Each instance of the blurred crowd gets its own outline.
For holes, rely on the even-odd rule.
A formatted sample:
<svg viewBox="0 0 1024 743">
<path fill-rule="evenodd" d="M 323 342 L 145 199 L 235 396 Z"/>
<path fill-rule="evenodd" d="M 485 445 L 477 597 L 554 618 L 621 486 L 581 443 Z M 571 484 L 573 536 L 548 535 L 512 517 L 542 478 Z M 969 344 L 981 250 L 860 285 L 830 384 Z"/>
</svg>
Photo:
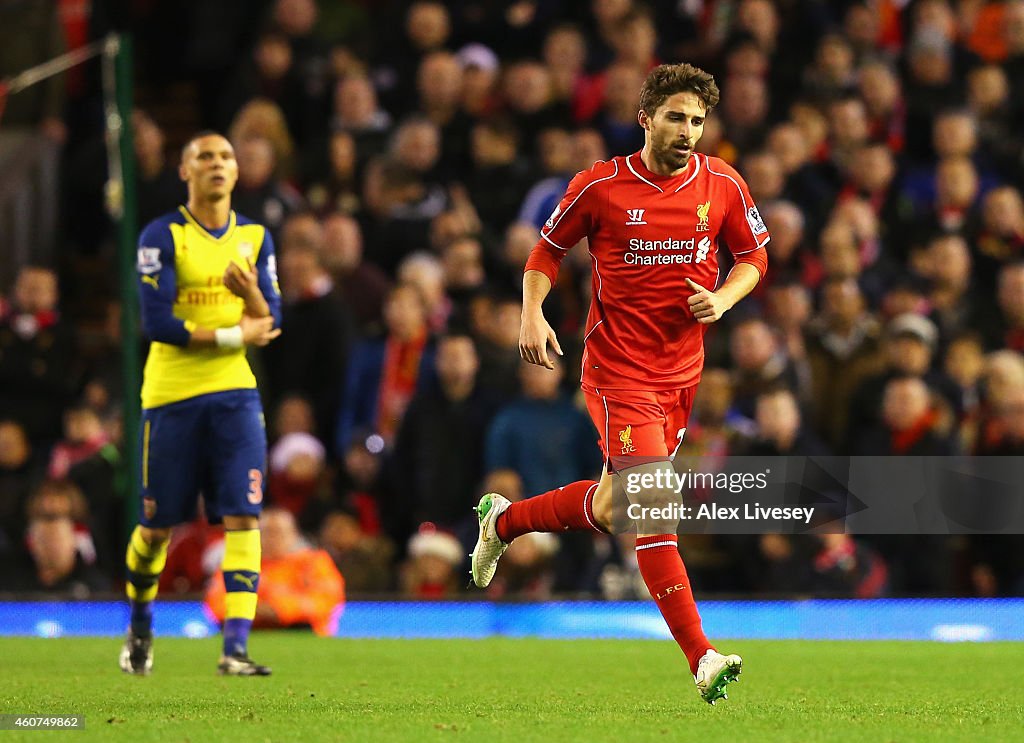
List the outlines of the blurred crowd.
<svg viewBox="0 0 1024 743">
<path fill-rule="evenodd" d="M 233 207 L 273 231 L 284 300 L 283 336 L 252 358 L 268 411 L 268 501 L 292 515 L 304 541 L 329 553 L 351 593 L 443 597 L 464 591 L 466 556 L 477 534 L 473 507 L 480 493 L 494 489 L 515 500 L 600 473 L 601 457 L 576 389 L 591 263 L 584 245 L 571 252 L 544 309 L 567 354 L 553 372 L 524 365 L 518 353 L 521 272 L 539 231 L 575 172 L 644 145 L 636 114 L 642 79 L 658 62 L 690 61 L 714 73 L 723 94 L 697 149 L 732 162 L 746 178 L 772 236 L 766 280 L 706 335 L 707 365 L 682 449 L 689 455 L 1023 455 L 1024 431 L 1024 3 L 1020 0 L 685 0 L 644 4 L 630 0 L 276 0 L 193 3 L 132 0 L 60 0 L 54 3 L 0 2 L 0 38 L 18 26 L 38 32 L 39 44 L 0 48 L 1 75 L 54 52 L 54 27 L 67 46 L 115 28 L 134 31 L 140 108 L 132 115 L 140 225 L 184 201 L 176 150 L 198 128 L 220 128 L 233 142 L 241 172 Z M 94 76 L 88 71 L 55 79 L 64 87 L 16 109 L 13 97 L 0 126 L 33 126 L 64 145 L 62 243 L 57 266 L 24 266 L 0 303 L 0 553 L 19 567 L 0 572 L 0 590 L 98 590 L 120 576 L 127 516 L 121 413 L 120 346 L 111 226 L 102 215 L 102 126 Z M 719 594 L 862 595 L 1024 595 L 1024 537 L 765 536 L 682 538 L 681 545 L 696 586 Z M 505 557 L 490 596 L 646 596 L 632 553 L 610 537 L 544 534 L 518 538 Z M 164 593 L 201 591 L 219 562 L 219 532 L 202 521 L 176 531 L 163 584 Z"/>
</svg>

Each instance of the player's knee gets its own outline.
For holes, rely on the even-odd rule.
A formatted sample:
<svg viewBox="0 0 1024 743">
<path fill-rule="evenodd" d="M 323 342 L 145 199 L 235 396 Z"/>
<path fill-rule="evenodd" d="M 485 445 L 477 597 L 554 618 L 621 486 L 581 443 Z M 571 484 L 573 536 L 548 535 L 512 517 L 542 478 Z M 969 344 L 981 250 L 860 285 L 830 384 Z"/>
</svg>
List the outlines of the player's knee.
<svg viewBox="0 0 1024 743">
<path fill-rule="evenodd" d="M 681 496 L 674 485 L 675 479 L 671 462 L 662 461 L 640 465 L 626 469 L 620 475 L 620 485 L 626 496 L 626 514 L 637 526 L 640 533 L 674 533 L 678 524 L 680 516 Z"/>
<path fill-rule="evenodd" d="M 236 515 L 232 516 L 224 515 L 223 520 L 225 529 L 233 531 L 240 530 L 251 530 L 259 528 L 259 517 L 250 515 Z"/>
<path fill-rule="evenodd" d="M 594 497 L 592 505 L 593 515 L 598 526 L 605 531 L 611 533 L 616 533 L 613 521 L 613 503 L 610 491 L 604 492 L 599 488 Z"/>
<path fill-rule="evenodd" d="M 139 530 L 141 537 L 148 545 L 155 546 L 165 543 L 170 539 L 171 533 L 171 528 L 152 528 L 139 525 Z"/>
</svg>

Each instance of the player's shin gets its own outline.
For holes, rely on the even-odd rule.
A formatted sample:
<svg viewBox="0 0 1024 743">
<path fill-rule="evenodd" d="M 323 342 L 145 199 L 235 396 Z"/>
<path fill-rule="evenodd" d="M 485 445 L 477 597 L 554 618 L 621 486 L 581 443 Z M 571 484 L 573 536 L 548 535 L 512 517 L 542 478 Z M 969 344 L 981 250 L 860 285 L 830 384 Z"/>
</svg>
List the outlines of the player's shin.
<svg viewBox="0 0 1024 743">
<path fill-rule="evenodd" d="M 137 525 L 131 536 L 126 554 L 126 567 L 127 571 L 126 592 L 131 606 L 131 632 L 138 637 L 150 637 L 152 629 L 152 603 L 158 593 L 158 581 L 166 562 L 167 550 L 167 540 L 148 542 L 142 536 L 142 527 Z"/>
<path fill-rule="evenodd" d="M 605 533 L 598 524 L 593 513 L 594 496 L 598 486 L 597 481 L 578 481 L 565 486 L 512 504 L 498 517 L 495 527 L 499 538 L 506 543 L 521 535 L 531 532 L 560 532 L 570 530 L 592 530 Z"/>
<path fill-rule="evenodd" d="M 225 532 L 225 552 L 222 565 L 226 593 L 223 647 L 225 656 L 248 656 L 247 644 L 249 633 L 256 613 L 257 597 L 261 559 L 260 533 L 258 529 L 230 530 Z"/>
<path fill-rule="evenodd" d="M 652 487 L 628 488 L 630 515 L 637 523 L 636 555 L 638 567 L 646 585 L 668 626 L 672 635 L 686 656 L 692 673 L 696 673 L 699 660 L 712 646 L 704 635 L 687 572 L 679 551 L 677 534 L 680 497 L 672 487 Z M 671 471 L 671 467 L 667 462 L 628 469 L 622 476 L 652 474 L 651 478 L 633 478 L 634 483 L 642 482 L 667 483 L 668 478 L 657 479 L 659 469 L 663 475 Z"/>
</svg>

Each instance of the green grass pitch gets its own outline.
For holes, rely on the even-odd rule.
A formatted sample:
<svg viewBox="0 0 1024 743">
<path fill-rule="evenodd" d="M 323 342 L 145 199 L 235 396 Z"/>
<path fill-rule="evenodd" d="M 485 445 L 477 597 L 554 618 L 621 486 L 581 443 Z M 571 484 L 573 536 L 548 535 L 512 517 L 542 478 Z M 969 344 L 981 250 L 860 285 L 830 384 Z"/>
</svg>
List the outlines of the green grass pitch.
<svg viewBox="0 0 1024 743">
<path fill-rule="evenodd" d="M 722 643 L 722 649 L 744 655 L 745 664 L 740 683 L 730 687 L 730 699 L 711 708 L 699 699 L 678 649 L 668 641 L 561 641 L 503 639 L 442 641 L 321 639 L 308 634 L 254 633 L 252 655 L 275 668 L 271 678 L 223 678 L 215 675 L 218 640 L 157 639 L 153 676 L 129 677 L 117 670 L 118 639 L 0 639 L 0 713 L 85 714 L 86 730 L 54 734 L 73 741 L 320 741 L 629 741 L 1024 741 L 1024 644 L 1003 643 L 959 645 L 888 642 L 739 641 Z M 0 731 L 0 742 L 48 739 L 52 733 Z"/>
</svg>

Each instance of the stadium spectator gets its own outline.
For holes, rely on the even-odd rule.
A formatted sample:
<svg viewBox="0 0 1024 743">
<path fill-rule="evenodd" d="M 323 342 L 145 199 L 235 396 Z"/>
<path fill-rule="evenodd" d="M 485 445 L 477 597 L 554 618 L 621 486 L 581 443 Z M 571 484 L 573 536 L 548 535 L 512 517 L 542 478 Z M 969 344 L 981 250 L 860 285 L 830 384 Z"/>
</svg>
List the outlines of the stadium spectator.
<svg viewBox="0 0 1024 743">
<path fill-rule="evenodd" d="M 13 419 L 0 420 L 0 530 L 0 553 L 19 544 L 23 536 L 25 527 L 25 505 L 33 491 L 45 475 L 45 467 L 35 451 L 23 426 Z"/>
<path fill-rule="evenodd" d="M 974 446 L 975 453 L 982 454 L 999 452 L 1007 441 L 1013 446 L 1013 437 L 1007 433 L 1008 419 L 1014 415 L 1021 393 L 1024 389 L 1024 359 L 1018 351 L 1002 350 L 989 354 L 986 358 L 980 386 L 983 392 L 978 419 L 977 436 Z M 1010 428 L 1014 429 L 1014 424 L 1010 424 Z"/>
<path fill-rule="evenodd" d="M 757 150 L 744 157 L 742 167 L 747 179 L 753 198 L 766 209 L 770 208 L 782 195 L 785 184 L 785 176 L 779 158 L 773 153 L 767 150 Z"/>
<path fill-rule="evenodd" d="M 915 376 L 892 376 L 884 385 L 879 423 L 863 429 L 855 429 L 851 453 L 858 455 L 950 456 L 959 453 L 959 446 L 949 431 L 951 424 L 933 392 L 922 378 Z"/>
<path fill-rule="evenodd" d="M 305 194 L 311 208 L 319 214 L 329 215 L 333 212 L 348 215 L 356 214 L 361 207 L 360 184 L 357 177 L 357 155 L 355 139 L 349 132 L 341 130 L 332 132 L 322 145 L 308 148 L 309 156 L 304 167 L 306 186 Z"/>
<path fill-rule="evenodd" d="M 458 59 L 463 69 L 463 83 L 461 108 L 469 116 L 475 118 L 485 117 L 494 113 L 501 106 L 497 92 L 500 64 L 498 57 L 489 47 L 479 43 L 470 43 L 458 51 Z"/>
<path fill-rule="evenodd" d="M 385 152 L 387 139 L 392 127 L 392 119 L 389 113 L 380 107 L 376 92 L 370 79 L 362 75 L 348 75 L 338 81 L 334 94 L 333 115 L 331 121 L 331 130 L 348 132 L 353 138 L 356 152 L 362 160 Z"/>
<path fill-rule="evenodd" d="M 820 546 L 813 559 L 810 583 L 808 587 L 815 595 L 828 595 L 837 597 L 876 598 L 883 596 L 888 588 L 888 569 L 883 559 L 866 543 L 842 532 L 817 535 L 813 538 Z"/>
<path fill-rule="evenodd" d="M 94 539 L 98 566 L 110 574 L 119 568 L 122 561 L 125 507 L 119 481 L 121 466 L 121 454 L 111 439 L 96 411 L 81 402 L 68 408 L 64 415 L 64 438 L 55 445 L 51 452 L 47 475 L 50 480 L 68 480 L 76 486 L 85 498 L 89 515 L 88 526 Z"/>
<path fill-rule="evenodd" d="M 293 515 L 284 509 L 267 508 L 260 518 L 260 528 L 263 545 L 260 576 L 257 593 L 259 601 L 254 626 L 260 628 L 311 627 L 319 636 L 332 636 L 336 630 L 345 600 L 345 581 L 326 551 L 312 548 L 302 540 Z M 218 622 L 223 622 L 225 615 L 225 596 L 223 575 L 219 573 L 212 578 L 204 602 Z"/>
<path fill-rule="evenodd" d="M 345 579 L 346 590 L 351 594 L 381 593 L 393 589 L 392 562 L 394 555 L 394 546 L 384 537 L 367 534 L 355 516 L 340 510 L 329 512 L 323 519 L 318 534 L 319 544 L 329 555 Z"/>
<path fill-rule="evenodd" d="M 487 224 L 506 225 L 516 217 L 524 197 L 535 179 L 536 174 L 520 154 L 519 139 L 516 128 L 506 119 L 493 119 L 474 125 L 471 136 L 472 169 L 465 179 L 467 188 L 475 208 L 481 220 Z"/>
<path fill-rule="evenodd" d="M 316 434 L 324 441 L 330 440 L 339 410 L 341 391 L 338 380 L 344 378 L 351 347 L 355 339 L 354 321 L 338 292 L 331 277 L 321 263 L 321 245 L 297 243 L 283 248 L 280 263 L 280 278 L 282 294 L 282 336 L 277 343 L 264 348 L 261 356 L 265 364 L 268 398 L 274 402 L 287 394 L 300 394 L 310 401 L 316 417 Z"/>
<path fill-rule="evenodd" d="M 417 290 L 410 286 L 400 285 L 391 291 L 385 309 L 386 336 L 362 342 L 355 347 L 351 356 L 334 441 L 336 453 L 340 456 L 347 448 L 356 428 L 369 428 L 382 436 L 385 442 L 391 444 L 407 408 L 416 391 L 431 382 L 434 369 L 434 348 L 426 321 L 425 308 Z"/>
<path fill-rule="evenodd" d="M 958 397 L 954 384 L 939 371 L 933 368 L 939 340 L 938 329 L 928 318 L 912 313 L 905 313 L 897 316 L 887 326 L 883 347 L 885 358 L 885 367 L 880 371 L 865 378 L 857 387 L 850 399 L 847 419 L 849 428 L 847 441 L 853 442 L 866 430 L 876 424 L 883 409 L 883 398 L 891 380 L 906 376 L 922 378 L 936 394 L 941 395 L 949 406 L 953 405 Z"/>
<path fill-rule="evenodd" d="M 646 74 L 646 70 L 628 62 L 620 61 L 608 67 L 602 108 L 589 123 L 600 132 L 610 155 L 625 155 L 639 150 L 643 145 L 643 130 L 636 126 L 636 96 Z"/>
<path fill-rule="evenodd" d="M 755 419 L 757 427 L 757 438 L 743 454 L 751 456 L 785 456 L 789 455 L 820 456 L 830 454 L 829 450 L 812 431 L 803 424 L 799 403 L 791 390 L 784 388 L 767 390 L 758 395 L 756 400 Z"/>
<path fill-rule="evenodd" d="M 468 141 L 473 119 L 462 108 L 464 80 L 463 68 L 453 54 L 443 51 L 434 51 L 424 56 L 419 65 L 415 76 L 419 103 L 419 111 L 440 128 L 441 134 L 442 169 L 447 172 L 458 172 L 463 169 L 469 152 Z"/>
<path fill-rule="evenodd" d="M 388 151 L 388 157 L 424 177 L 429 181 L 438 181 L 443 179 L 437 168 L 441 152 L 440 132 L 437 126 L 427 118 L 415 117 L 407 120 L 398 126 L 392 134 Z"/>
<path fill-rule="evenodd" d="M 297 519 L 301 519 L 313 499 L 324 498 L 322 493 L 327 490 L 325 463 L 325 446 L 314 436 L 308 433 L 294 432 L 283 436 L 270 448 L 268 456 L 268 470 L 266 494 L 274 505 L 289 512 Z"/>
<path fill-rule="evenodd" d="M 238 142 L 236 152 L 239 176 L 233 203 L 238 212 L 263 223 L 279 241 L 281 230 L 287 219 L 303 207 L 302 196 L 286 183 L 274 176 L 277 169 L 273 144 L 269 139 L 254 136 Z"/>
<path fill-rule="evenodd" d="M 799 389 L 799 377 L 792 361 L 769 326 L 762 319 L 752 317 L 741 320 L 733 327 L 730 338 L 730 351 L 735 371 L 733 385 L 734 392 L 733 403 L 738 412 L 749 419 L 754 419 L 757 395 L 774 386 L 783 386 L 803 396 L 803 391 Z"/>
<path fill-rule="evenodd" d="M 984 346 L 980 333 L 968 332 L 951 338 L 946 348 L 943 364 L 943 371 L 956 387 L 957 397 L 954 403 L 954 409 L 960 412 L 961 439 L 965 444 L 965 449 L 972 450 L 982 391 L 980 387 L 980 382 L 985 364 Z"/>
<path fill-rule="evenodd" d="M 848 423 L 847 418 L 851 397 L 864 378 L 878 370 L 881 365 L 878 322 L 866 310 L 863 296 L 855 280 L 851 278 L 836 277 L 825 281 L 822 290 L 821 311 L 808 327 L 807 353 L 812 379 L 811 403 L 814 428 L 834 450 L 840 451 L 844 443 Z"/>
<path fill-rule="evenodd" d="M 382 326 L 384 302 L 391 287 L 389 279 L 378 266 L 364 259 L 362 231 L 358 222 L 350 216 L 340 213 L 334 213 L 325 218 L 323 224 L 323 246 L 321 261 L 338 287 L 340 296 L 353 316 L 361 335 L 368 336 L 379 330 Z"/>
<path fill-rule="evenodd" d="M 10 304 L 0 304 L 0 418 L 13 418 L 22 425 L 34 443 L 47 445 L 60 437 L 62 412 L 77 391 L 79 367 L 74 330 L 63 317 L 59 308 L 60 298 L 56 273 L 48 268 L 30 265 L 19 269 Z"/>
<path fill-rule="evenodd" d="M 520 208 L 518 220 L 533 225 L 537 230 L 541 227 L 557 206 L 572 174 L 588 167 L 593 162 L 607 158 L 603 137 L 595 128 L 578 129 L 572 135 L 565 129 L 554 127 L 543 131 L 539 136 L 538 147 L 542 168 L 547 176 L 534 183 L 526 194 Z"/>
<path fill-rule="evenodd" d="M 981 151 L 991 157 L 996 171 L 1001 179 L 1019 188 L 1023 185 L 1017 164 L 1024 153 L 1024 144 L 1015 126 L 1013 108 L 1010 101 L 1010 86 L 1005 68 L 995 65 L 985 65 L 972 68 L 967 79 L 967 101 L 969 108 L 978 120 L 978 135 Z"/>
<path fill-rule="evenodd" d="M 999 271 L 1005 264 L 1020 261 L 1024 255 L 1024 199 L 1016 188 L 1005 186 L 992 190 L 983 200 L 982 222 L 975 239 L 978 256 L 977 263 L 978 283 L 981 288 L 991 290 L 997 287 Z"/>
<path fill-rule="evenodd" d="M 925 275 L 931 284 L 928 296 L 928 302 L 942 338 L 948 339 L 979 325 L 980 305 L 977 292 L 972 285 L 972 258 L 966 241 L 960 235 L 940 235 L 931 241 L 927 249 Z"/>
<path fill-rule="evenodd" d="M 315 434 L 315 420 L 313 408 L 308 400 L 300 395 L 291 394 L 284 396 L 273 410 L 271 417 L 271 424 L 268 435 L 271 442 L 291 433 L 300 433 Z"/>
<path fill-rule="evenodd" d="M 359 216 L 367 248 L 367 259 L 393 277 L 402 258 L 427 244 L 431 222 L 447 208 L 449 200 L 443 188 L 437 185 L 429 186 L 419 174 L 393 161 L 377 159 L 367 164 L 363 186 L 364 212 Z"/>
<path fill-rule="evenodd" d="M 586 41 L 580 29 L 575 25 L 566 23 L 554 26 L 547 33 L 543 42 L 541 56 L 550 76 L 553 99 L 558 101 L 572 103 L 585 68 L 587 51 Z M 574 117 L 578 120 L 585 117 L 574 111 Z"/>
<path fill-rule="evenodd" d="M 288 178 L 292 176 L 295 163 L 295 142 L 288 128 L 283 112 L 275 103 L 264 98 L 255 98 L 246 103 L 236 114 L 228 129 L 228 138 L 236 147 L 250 139 L 265 139 L 270 143 L 272 151 L 271 175 L 275 178 Z"/>
<path fill-rule="evenodd" d="M 44 592 L 64 595 L 68 598 L 81 599 L 111 589 L 112 581 L 95 567 L 95 555 L 89 533 L 82 525 L 87 516 L 84 498 L 74 485 L 66 481 L 45 481 L 35 491 L 26 505 L 27 523 L 24 552 L 12 557 L 11 562 L 0 571 L 0 590 L 30 593 Z"/>
<path fill-rule="evenodd" d="M 289 131 L 300 141 L 306 140 L 313 133 L 311 129 L 314 104 L 307 96 L 305 83 L 297 66 L 288 34 L 272 29 L 262 33 L 256 41 L 251 53 L 239 63 L 233 75 L 233 79 L 221 99 L 218 121 L 223 125 L 231 120 L 246 103 L 255 98 L 266 99 L 279 106 L 286 119 Z"/>
<path fill-rule="evenodd" d="M 300 211 L 289 216 L 284 222 L 280 231 L 279 250 L 282 254 L 289 251 L 294 246 L 301 248 L 311 248 L 319 252 L 323 242 L 323 230 L 319 220 L 311 211 Z"/>
<path fill-rule="evenodd" d="M 408 558 L 401 566 L 399 571 L 401 592 L 409 598 L 426 599 L 436 599 L 450 597 L 458 592 L 459 569 L 464 559 L 464 549 L 455 537 L 445 532 L 436 530 L 433 524 L 424 524 L 409 541 L 407 547 Z"/>
<path fill-rule="evenodd" d="M 437 384 L 427 385 L 413 397 L 397 432 L 391 465 L 393 506 L 406 514 L 409 532 L 419 523 L 430 522 L 458 536 L 467 536 L 476 530 L 472 509 L 483 473 L 483 451 L 485 434 L 495 406 L 477 383 L 479 360 L 473 341 L 468 335 L 448 334 L 438 340 L 436 362 Z"/>
<path fill-rule="evenodd" d="M 175 170 L 167 161 L 165 154 L 165 139 L 164 132 L 148 114 L 136 108 L 132 113 L 132 121 L 133 142 L 137 165 L 137 222 L 144 224 L 173 208 L 186 199 L 186 192 L 184 184 Z"/>
<path fill-rule="evenodd" d="M 541 131 L 552 126 L 568 126 L 571 122 L 569 105 L 554 98 L 552 81 L 549 69 L 540 62 L 533 60 L 522 60 L 511 64 L 505 69 L 502 82 L 502 95 L 511 128 L 518 132 L 524 155 L 535 155 L 535 144 Z"/>
<path fill-rule="evenodd" d="M 551 371 L 523 363 L 520 368 L 522 396 L 501 408 L 488 426 L 484 452 L 484 465 L 488 475 L 487 491 L 506 493 L 502 488 L 509 478 L 505 473 L 514 474 L 513 493 L 532 495 L 550 490 L 562 483 L 592 478 L 600 470 L 602 463 L 593 428 L 589 420 L 563 391 L 564 364 L 557 358 Z M 594 540 L 591 534 L 569 533 L 561 535 L 553 542 L 545 538 L 531 542 L 513 559 L 517 566 L 507 581 L 500 582 L 497 595 L 507 592 L 524 592 L 536 598 L 553 588 L 569 591 L 586 589 L 586 580 L 595 551 Z M 551 566 L 549 558 L 560 548 L 562 554 L 557 564 Z M 548 574 L 549 566 L 555 568 Z"/>
<path fill-rule="evenodd" d="M 1007 265 L 1000 270 L 997 293 L 997 300 L 999 311 L 999 318 L 989 329 L 989 347 L 993 349 L 1004 348 L 1024 353 L 1024 261 L 1018 261 Z"/>
<path fill-rule="evenodd" d="M 384 440 L 379 435 L 366 431 L 357 431 L 346 451 L 335 483 L 336 505 L 351 512 L 358 518 L 361 530 L 373 536 L 385 534 L 400 544 L 408 534 L 400 534 L 405 516 L 391 499 L 385 497 L 386 485 L 383 481 Z"/>
<path fill-rule="evenodd" d="M 503 573 L 488 586 L 487 594 L 490 598 L 513 597 L 523 600 L 538 601 L 551 599 L 556 583 L 553 557 L 560 551 L 560 540 L 556 535 L 549 533 L 530 533 L 510 546 L 504 556 L 508 566 L 503 562 Z M 578 576 L 573 585 L 563 587 L 569 590 L 577 589 L 579 581 Z"/>
<path fill-rule="evenodd" d="M 810 391 L 811 372 L 808 363 L 804 330 L 813 315 L 813 305 L 810 292 L 805 286 L 794 279 L 785 279 L 769 286 L 765 293 L 765 319 L 774 330 L 781 347 L 793 362 L 798 380 L 798 390 Z"/>
<path fill-rule="evenodd" d="M 480 359 L 480 380 L 493 394 L 496 399 L 513 399 L 520 393 L 519 371 L 521 359 L 519 355 L 519 324 L 521 312 L 521 302 L 517 299 L 506 296 L 495 297 L 486 318 L 483 335 L 478 341 L 478 348 Z"/>
<path fill-rule="evenodd" d="M 734 387 L 731 372 L 721 368 L 705 368 L 701 384 L 700 394 L 696 396 L 692 417 L 676 456 L 723 458 L 731 454 L 736 454 L 745 449 L 755 430 L 753 421 L 739 413 L 734 405 Z"/>
<path fill-rule="evenodd" d="M 597 447 L 593 429 L 588 419 L 563 392 L 564 363 L 556 359 L 554 372 L 523 363 L 519 373 L 523 392 L 520 398 L 505 405 L 495 416 L 488 427 L 484 457 L 487 472 L 504 469 L 512 470 L 520 477 L 522 490 L 529 495 L 546 492 L 561 483 L 587 479 L 601 467 L 600 453 Z"/>
<path fill-rule="evenodd" d="M 833 196 L 834 186 L 829 180 L 826 168 L 814 160 L 815 148 L 802 127 L 792 121 L 787 121 L 773 127 L 768 135 L 767 146 L 779 159 L 785 178 L 784 198 L 791 201 L 800 208 L 807 223 L 807 235 L 814 235 L 825 220 Z M 824 138 L 824 120 L 819 113 L 809 109 L 814 120 L 820 122 Z M 727 159 L 735 159 L 735 155 L 729 158 L 724 153 L 713 153 Z M 774 233 L 771 245 L 777 240 Z M 706 133 L 701 144 L 708 138 Z"/>
<path fill-rule="evenodd" d="M 854 49 L 849 39 L 841 33 L 825 33 L 818 42 L 813 65 L 807 66 L 802 96 L 820 104 L 827 104 L 841 97 L 853 89 L 856 79 L 854 66 L 856 58 Z"/>
<path fill-rule="evenodd" d="M 746 75 L 729 81 L 729 85 L 723 88 L 722 110 L 721 114 L 725 130 L 725 139 L 734 147 L 743 152 L 759 148 L 763 143 L 767 135 L 767 127 L 770 108 L 770 94 L 764 80 L 750 75 Z"/>
<path fill-rule="evenodd" d="M 891 66 L 882 60 L 874 60 L 862 64 L 858 70 L 858 92 L 865 105 L 869 119 L 869 128 L 870 136 L 873 141 L 884 143 L 893 153 L 901 153 L 905 142 L 906 110 L 899 78 Z"/>
<path fill-rule="evenodd" d="M 441 261 L 435 255 L 422 251 L 409 254 L 398 267 L 397 277 L 400 284 L 415 287 L 426 310 L 428 327 L 435 333 L 444 331 L 452 312 L 453 304 L 451 298 L 446 292 L 446 280 L 445 269 Z"/>
</svg>

